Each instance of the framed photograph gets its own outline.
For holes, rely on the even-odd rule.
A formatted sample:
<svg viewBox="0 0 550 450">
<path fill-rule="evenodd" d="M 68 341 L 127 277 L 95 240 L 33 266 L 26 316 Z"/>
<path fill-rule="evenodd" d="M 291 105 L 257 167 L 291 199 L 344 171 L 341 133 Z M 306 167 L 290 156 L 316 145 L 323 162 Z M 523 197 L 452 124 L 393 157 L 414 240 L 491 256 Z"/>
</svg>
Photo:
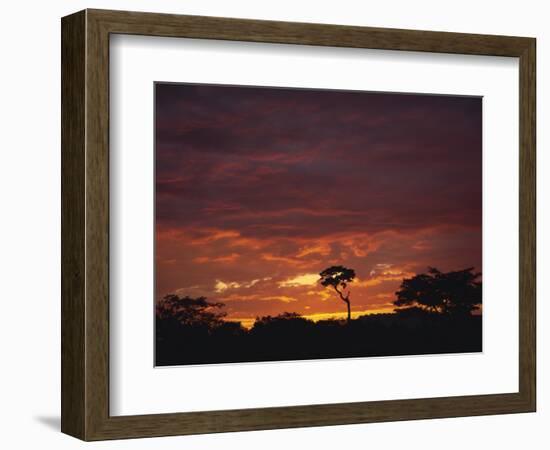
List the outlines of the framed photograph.
<svg viewBox="0 0 550 450">
<path fill-rule="evenodd" d="M 96 440 L 527 412 L 536 409 L 535 254 L 535 38 L 530 38 L 97 10 L 87 10 L 62 18 L 62 431 L 84 440 Z"/>
</svg>

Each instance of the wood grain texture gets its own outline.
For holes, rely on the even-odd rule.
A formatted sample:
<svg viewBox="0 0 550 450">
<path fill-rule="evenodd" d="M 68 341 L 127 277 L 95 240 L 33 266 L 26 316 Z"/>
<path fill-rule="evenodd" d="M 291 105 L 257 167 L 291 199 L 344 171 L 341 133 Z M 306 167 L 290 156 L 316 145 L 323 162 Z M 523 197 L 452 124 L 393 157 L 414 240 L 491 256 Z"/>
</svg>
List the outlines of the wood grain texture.
<svg viewBox="0 0 550 450">
<path fill-rule="evenodd" d="M 525 48 L 520 58 L 520 102 L 519 109 L 520 127 L 519 134 L 520 138 L 519 147 L 520 168 L 519 217 L 519 297 L 520 301 L 519 316 L 519 346 L 520 392 L 531 405 L 534 411 L 536 407 L 536 41 L 532 39 Z"/>
<path fill-rule="evenodd" d="M 240 19 L 118 11 L 88 10 L 89 17 L 100 22 L 112 33 L 227 40 L 258 42 L 377 49 L 470 54 L 475 55 L 520 56 L 530 38 L 471 34 L 349 26 Z"/>
<path fill-rule="evenodd" d="M 86 439 L 90 439 L 108 418 L 109 358 L 109 163 L 109 34 L 101 29 L 101 21 L 95 20 L 87 13 L 86 70 L 87 77 L 86 88 L 86 191 L 85 201 L 87 214 L 86 219 L 86 321 L 87 325 L 86 340 L 86 369 L 88 376 L 86 380 Z"/>
<path fill-rule="evenodd" d="M 85 440 L 110 439 L 359 423 L 535 411 L 536 401 L 535 284 L 535 39 L 528 38 L 263 21 L 114 11 L 87 10 L 62 19 L 62 243 L 62 431 Z M 520 57 L 520 206 L 520 313 L 519 392 L 505 394 L 285 407 L 116 417 L 109 416 L 109 87 L 109 37 L 113 33 L 344 47 Z"/>
<path fill-rule="evenodd" d="M 61 348 L 62 356 L 61 379 L 62 386 L 61 427 L 63 432 L 79 437 L 83 436 L 85 428 L 84 413 L 86 409 L 84 380 L 86 375 L 84 355 L 85 351 L 85 313 L 84 309 L 85 295 L 84 289 L 85 271 L 85 209 L 84 205 L 85 191 L 85 66 L 85 12 L 80 12 L 63 19 L 61 56 L 62 60 L 62 119 L 61 140 L 62 144 L 61 179 L 62 202 L 61 209 L 62 250 L 61 267 L 62 276 L 61 281 L 62 300 L 61 311 Z"/>
</svg>

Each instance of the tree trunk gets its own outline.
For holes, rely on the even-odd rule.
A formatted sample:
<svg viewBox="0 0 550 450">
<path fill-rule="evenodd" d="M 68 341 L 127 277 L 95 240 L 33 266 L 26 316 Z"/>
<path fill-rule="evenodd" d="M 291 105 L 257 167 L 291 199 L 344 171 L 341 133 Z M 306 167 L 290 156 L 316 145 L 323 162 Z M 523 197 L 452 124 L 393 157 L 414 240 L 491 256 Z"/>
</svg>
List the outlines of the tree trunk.
<svg viewBox="0 0 550 450">
<path fill-rule="evenodd" d="M 340 291 L 335 285 L 334 287 L 335 291 L 338 293 L 342 301 L 346 303 L 347 307 L 347 319 L 348 325 L 351 321 L 351 308 L 349 298 L 349 291 L 347 295 L 348 296 L 344 296 L 342 291 Z"/>
</svg>

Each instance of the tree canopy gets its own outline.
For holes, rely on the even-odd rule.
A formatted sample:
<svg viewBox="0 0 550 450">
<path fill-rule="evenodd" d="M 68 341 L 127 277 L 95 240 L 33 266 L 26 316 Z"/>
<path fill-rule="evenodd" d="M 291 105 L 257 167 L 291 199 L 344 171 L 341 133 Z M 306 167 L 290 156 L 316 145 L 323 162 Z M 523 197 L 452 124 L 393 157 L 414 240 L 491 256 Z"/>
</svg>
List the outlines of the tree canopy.
<svg viewBox="0 0 550 450">
<path fill-rule="evenodd" d="M 173 294 L 168 294 L 156 304 L 156 314 L 159 319 L 174 319 L 184 325 L 193 326 L 205 326 L 209 328 L 213 328 L 222 324 L 226 313 L 220 310 L 226 305 L 220 302 L 210 302 L 204 297 L 192 298 L 188 296 L 183 297 Z"/>
<path fill-rule="evenodd" d="M 481 274 L 474 272 L 474 268 L 448 272 L 444 273 L 435 268 L 430 267 L 427 273 L 419 274 L 407 279 L 403 279 L 400 289 L 396 292 L 397 299 L 393 303 L 398 307 L 397 312 L 412 308 L 429 312 L 452 315 L 469 315 L 480 307 L 482 300 L 482 284 L 480 280 Z"/>
</svg>

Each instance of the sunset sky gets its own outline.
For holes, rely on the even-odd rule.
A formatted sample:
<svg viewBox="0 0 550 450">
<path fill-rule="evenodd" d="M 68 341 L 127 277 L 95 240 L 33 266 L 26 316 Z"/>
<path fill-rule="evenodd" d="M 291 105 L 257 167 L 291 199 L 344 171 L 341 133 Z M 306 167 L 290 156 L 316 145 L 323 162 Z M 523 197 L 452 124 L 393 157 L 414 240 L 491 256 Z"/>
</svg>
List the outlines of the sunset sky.
<svg viewBox="0 0 550 450">
<path fill-rule="evenodd" d="M 481 272 L 482 142 L 482 98 L 310 90 L 170 84 L 156 84 L 156 298 L 172 293 L 225 302 L 229 320 L 242 320 L 248 327 L 256 316 L 295 312 L 313 318 L 346 316 L 345 304 L 318 282 L 318 273 L 330 265 L 343 265 L 354 269 L 358 277 L 351 287 L 351 302 L 353 317 L 370 312 L 390 312 L 400 281 L 433 266 L 444 271 L 474 267 Z"/>
</svg>

